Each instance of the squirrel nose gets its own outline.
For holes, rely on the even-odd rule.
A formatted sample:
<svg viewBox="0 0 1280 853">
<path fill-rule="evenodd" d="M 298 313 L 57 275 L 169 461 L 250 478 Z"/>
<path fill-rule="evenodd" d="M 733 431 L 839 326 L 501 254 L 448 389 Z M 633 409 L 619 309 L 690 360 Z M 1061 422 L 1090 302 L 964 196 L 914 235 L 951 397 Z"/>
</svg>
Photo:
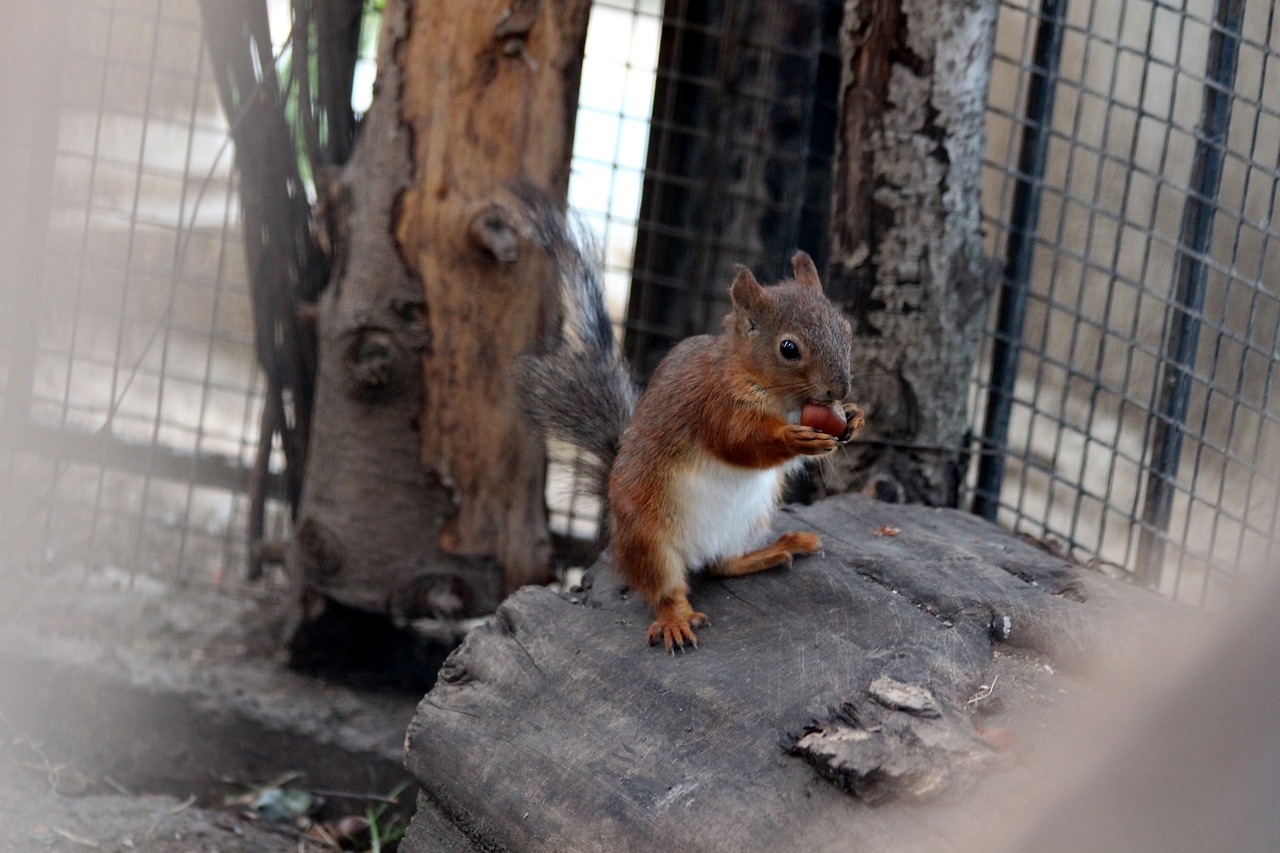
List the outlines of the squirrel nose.
<svg viewBox="0 0 1280 853">
<path fill-rule="evenodd" d="M 838 401 L 845 401 L 850 393 L 851 380 L 847 377 L 843 377 L 831 386 L 832 399 Z"/>
</svg>

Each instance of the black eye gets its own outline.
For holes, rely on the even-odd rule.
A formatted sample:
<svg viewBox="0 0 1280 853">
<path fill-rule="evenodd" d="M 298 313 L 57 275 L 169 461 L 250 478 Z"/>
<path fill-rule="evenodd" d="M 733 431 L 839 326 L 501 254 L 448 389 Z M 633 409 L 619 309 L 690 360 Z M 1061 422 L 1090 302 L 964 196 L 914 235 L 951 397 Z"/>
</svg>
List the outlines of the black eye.
<svg viewBox="0 0 1280 853">
<path fill-rule="evenodd" d="M 801 354 L 800 348 L 797 343 L 789 339 L 783 339 L 779 345 L 779 351 L 781 355 L 785 360 L 792 361 L 800 358 Z"/>
</svg>

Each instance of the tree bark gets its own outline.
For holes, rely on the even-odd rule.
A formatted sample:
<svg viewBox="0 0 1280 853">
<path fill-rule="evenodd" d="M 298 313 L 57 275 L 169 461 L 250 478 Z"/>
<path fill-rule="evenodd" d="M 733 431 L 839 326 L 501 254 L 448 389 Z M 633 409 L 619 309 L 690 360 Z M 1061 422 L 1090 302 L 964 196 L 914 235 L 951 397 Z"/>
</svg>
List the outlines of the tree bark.
<svg viewBox="0 0 1280 853">
<path fill-rule="evenodd" d="M 986 95 L 997 8 L 995 0 L 846 0 L 841 39 L 843 66 L 835 172 L 831 262 L 825 280 L 829 291 L 851 307 L 855 325 L 854 362 L 855 392 L 867 413 L 868 429 L 832 474 L 833 491 L 858 486 L 887 500 L 956 505 L 967 462 L 966 440 L 969 382 L 994 269 L 982 253 L 979 193 Z"/>
<path fill-rule="evenodd" d="M 559 198 L 565 197 L 588 1 L 582 0 L 389 1 L 385 13 L 375 97 L 331 205 L 339 208 L 334 282 L 320 303 L 318 383 L 312 447 L 294 551 L 305 587 L 348 605 L 404 617 L 484 612 L 493 608 L 505 590 L 545 577 L 549 556 L 543 489 L 544 448 L 519 422 L 506 369 L 514 356 L 536 344 L 554 321 L 543 285 L 546 259 L 521 244 L 515 218 L 501 200 L 507 183 L 527 180 Z"/>
<path fill-rule="evenodd" d="M 545 285 L 551 271 L 543 253 L 520 247 L 516 217 L 503 203 L 504 185 L 515 179 L 529 181 L 559 198 L 566 197 L 589 0 L 518 0 L 473 2 L 416 3 L 412 31 L 423 34 L 405 45 L 402 117 L 413 136 L 414 180 L 401 203 L 397 237 L 402 254 L 425 288 L 433 346 L 421 355 L 427 395 L 420 420 L 423 460 L 456 495 L 457 508 L 440 530 L 440 544 L 446 552 L 471 559 L 495 559 L 503 568 L 506 591 L 544 578 L 550 554 L 544 499 L 544 452 L 542 438 L 526 428 L 514 404 L 508 369 L 514 357 L 532 347 L 556 319 Z"/>
</svg>

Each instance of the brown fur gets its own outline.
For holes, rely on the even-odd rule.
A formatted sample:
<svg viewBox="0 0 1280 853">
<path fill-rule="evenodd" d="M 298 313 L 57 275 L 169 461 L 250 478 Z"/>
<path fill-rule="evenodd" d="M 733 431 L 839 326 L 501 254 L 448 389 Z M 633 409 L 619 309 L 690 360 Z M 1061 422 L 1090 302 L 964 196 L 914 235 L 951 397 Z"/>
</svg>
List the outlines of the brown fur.
<svg viewBox="0 0 1280 853">
<path fill-rule="evenodd" d="M 648 631 L 649 643 L 663 642 L 667 649 L 697 642 L 693 629 L 707 623 L 705 614 L 694 611 L 688 600 L 687 572 L 698 567 L 685 565 L 677 546 L 685 532 L 677 495 L 678 484 L 708 458 L 741 469 L 772 469 L 800 456 L 819 456 L 833 451 L 840 442 L 836 438 L 787 420 L 808 400 L 840 402 L 849 394 L 850 325 L 824 296 L 812 260 L 802 251 L 793 258 L 794 279 L 763 288 L 747 270 L 740 268 L 731 287 L 733 307 L 719 336 L 698 336 L 679 343 L 660 364 L 624 432 L 609 483 L 614 560 L 625 581 L 653 605 L 656 619 Z M 735 556 L 707 568 L 715 575 L 736 576 L 791 563 L 792 556 L 820 551 L 820 539 L 813 533 L 787 533 L 768 546 Z M 782 338 L 794 340 L 800 356 L 790 360 L 779 355 Z M 853 432 L 861 428 L 860 412 L 848 405 Z"/>
</svg>

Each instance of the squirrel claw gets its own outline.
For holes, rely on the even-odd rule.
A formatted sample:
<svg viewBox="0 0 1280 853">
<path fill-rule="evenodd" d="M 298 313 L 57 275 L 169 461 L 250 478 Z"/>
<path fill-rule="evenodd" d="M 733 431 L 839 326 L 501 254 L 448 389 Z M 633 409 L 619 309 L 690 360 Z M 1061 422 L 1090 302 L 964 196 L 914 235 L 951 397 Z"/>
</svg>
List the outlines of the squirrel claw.
<svg viewBox="0 0 1280 853">
<path fill-rule="evenodd" d="M 787 437 L 792 452 L 797 455 L 817 456 L 831 452 L 839 445 L 838 439 L 812 427 L 798 424 L 788 426 L 789 431 Z"/>
<path fill-rule="evenodd" d="M 837 443 L 841 445 L 846 444 L 865 428 L 865 420 L 861 408 L 854 404 L 848 403 L 843 405 L 847 424 L 845 432 L 838 438 Z"/>
<path fill-rule="evenodd" d="M 655 620 L 648 630 L 647 638 L 650 645 L 657 645 L 660 640 L 668 654 L 674 655 L 676 646 L 684 653 L 687 644 L 696 650 L 698 646 L 694 627 L 703 627 L 709 623 L 704 613 L 692 612 L 687 617 L 669 616 Z"/>
</svg>

